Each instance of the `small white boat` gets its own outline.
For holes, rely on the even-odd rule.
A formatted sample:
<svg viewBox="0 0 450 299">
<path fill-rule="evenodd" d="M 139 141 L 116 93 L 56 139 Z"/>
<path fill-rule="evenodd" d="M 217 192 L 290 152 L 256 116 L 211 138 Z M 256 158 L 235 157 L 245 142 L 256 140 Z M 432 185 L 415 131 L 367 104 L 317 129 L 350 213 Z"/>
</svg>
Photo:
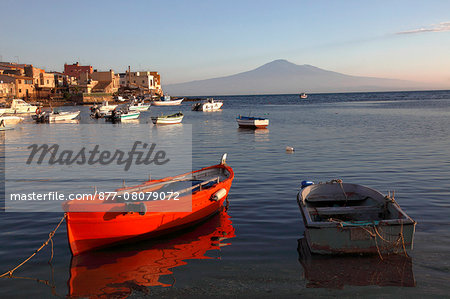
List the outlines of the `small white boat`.
<svg viewBox="0 0 450 299">
<path fill-rule="evenodd" d="M 194 104 L 192 107 L 192 111 L 215 111 L 220 110 L 223 105 L 223 102 L 221 101 L 216 101 L 212 98 L 208 98 L 206 101 L 199 103 Z"/>
<path fill-rule="evenodd" d="M 134 100 L 130 103 L 129 108 L 129 110 L 132 111 L 146 111 L 150 108 L 151 104 L 147 104 L 142 101 L 138 101 Z"/>
<path fill-rule="evenodd" d="M 305 236 L 312 253 L 323 254 L 358 254 L 363 253 L 374 254 L 403 252 L 412 248 L 416 222 L 409 217 L 399 206 L 393 197 L 386 196 L 375 190 L 361 185 L 344 183 L 340 179 L 325 183 L 315 184 L 309 181 L 303 181 L 301 190 L 296 197 L 303 217 L 305 228 Z"/>
<path fill-rule="evenodd" d="M 257 117 L 248 117 L 239 115 L 236 119 L 237 123 L 238 123 L 239 127 L 246 128 L 257 129 L 262 128 L 266 128 L 269 124 L 269 119 L 265 118 Z"/>
<path fill-rule="evenodd" d="M 174 114 L 163 116 L 165 115 L 155 117 L 151 117 L 153 123 L 156 124 L 177 124 L 181 123 L 184 116 L 183 113 L 179 112 Z"/>
<path fill-rule="evenodd" d="M 23 117 L 15 116 L 0 116 L 0 123 L 2 123 L 9 126 L 11 125 L 15 125 L 23 121 L 24 119 Z"/>
<path fill-rule="evenodd" d="M 159 106 L 173 106 L 180 105 L 184 98 L 183 98 L 176 100 L 172 100 L 170 96 L 165 96 L 159 100 L 155 101 L 152 102 L 152 105 Z"/>
<path fill-rule="evenodd" d="M 65 112 L 57 111 L 47 112 L 45 111 L 41 112 L 39 108 L 36 114 L 31 117 L 37 122 L 53 122 L 71 120 L 75 119 L 80 115 L 80 111 L 63 111 Z"/>
<path fill-rule="evenodd" d="M 300 97 L 301 99 L 305 99 L 309 96 L 305 93 L 301 93 L 303 94 L 300 94 Z"/>
<path fill-rule="evenodd" d="M 11 108 L 2 109 L 2 112 L 4 113 L 19 114 L 33 113 L 37 112 L 35 111 L 40 107 L 29 104 L 23 100 L 21 99 L 13 99 L 11 104 Z"/>
</svg>

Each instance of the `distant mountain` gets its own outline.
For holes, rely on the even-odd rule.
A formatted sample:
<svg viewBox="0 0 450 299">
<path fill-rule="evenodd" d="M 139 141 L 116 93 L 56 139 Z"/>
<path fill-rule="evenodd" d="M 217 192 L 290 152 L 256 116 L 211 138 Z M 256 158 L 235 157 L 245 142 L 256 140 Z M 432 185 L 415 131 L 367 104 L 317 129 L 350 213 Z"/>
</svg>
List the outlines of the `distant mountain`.
<svg viewBox="0 0 450 299">
<path fill-rule="evenodd" d="M 322 69 L 309 65 L 297 65 L 286 60 L 279 59 L 268 63 L 250 71 L 239 73 L 234 75 L 216 78 L 175 84 L 171 84 L 163 86 L 164 91 L 172 95 L 185 96 L 220 95 L 272 94 L 285 94 L 305 92 L 308 93 L 331 92 L 385 91 L 404 90 L 417 90 L 431 88 L 422 83 L 402 80 L 370 77 L 362 77 L 347 75 Z"/>
</svg>

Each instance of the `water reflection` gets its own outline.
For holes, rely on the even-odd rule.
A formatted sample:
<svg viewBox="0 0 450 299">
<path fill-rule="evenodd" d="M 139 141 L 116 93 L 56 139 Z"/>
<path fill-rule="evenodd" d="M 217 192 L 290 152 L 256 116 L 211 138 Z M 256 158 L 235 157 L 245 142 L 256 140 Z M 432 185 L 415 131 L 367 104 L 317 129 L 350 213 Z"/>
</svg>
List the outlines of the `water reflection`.
<svg viewBox="0 0 450 299">
<path fill-rule="evenodd" d="M 88 253 L 73 257 L 71 263 L 69 286 L 69 295 L 77 297 L 126 297 L 134 290 L 149 292 L 146 287 L 153 286 L 171 287 L 176 279 L 165 279 L 173 283 L 160 282 L 160 277 L 166 275 L 173 275 L 172 268 L 188 264 L 185 260 L 194 259 L 210 259 L 215 258 L 204 255 L 209 250 L 218 250 L 222 247 L 230 244 L 222 241 L 235 237 L 234 229 L 228 213 L 224 210 L 205 222 L 189 231 L 172 238 L 134 244 L 125 247 Z"/>
<path fill-rule="evenodd" d="M 415 287 L 416 284 L 412 268 L 412 258 L 402 255 L 388 255 L 384 256 L 382 261 L 378 255 L 368 256 L 351 256 L 347 255 L 339 256 L 335 256 L 315 255 L 311 253 L 304 237 L 298 243 L 299 261 L 304 269 L 304 275 L 307 281 L 306 287 L 311 288 L 331 288 L 342 289 L 345 285 L 362 286 L 372 285 L 385 286 Z"/>
<path fill-rule="evenodd" d="M 270 141 L 269 129 L 265 128 L 259 128 L 255 129 L 251 128 L 246 128 L 238 127 L 238 133 L 243 136 L 241 137 L 248 138 L 249 136 L 253 136 L 255 142 L 266 142 Z"/>
</svg>

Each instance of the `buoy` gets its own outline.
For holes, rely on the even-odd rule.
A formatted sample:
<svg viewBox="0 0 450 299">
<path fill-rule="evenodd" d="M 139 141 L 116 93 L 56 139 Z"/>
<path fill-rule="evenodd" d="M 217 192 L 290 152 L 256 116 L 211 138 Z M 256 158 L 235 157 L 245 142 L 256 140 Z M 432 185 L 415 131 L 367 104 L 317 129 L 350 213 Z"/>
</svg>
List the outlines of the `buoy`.
<svg viewBox="0 0 450 299">
<path fill-rule="evenodd" d="M 290 152 L 291 153 L 295 151 L 293 147 L 287 146 L 286 148 L 286 152 Z"/>
<path fill-rule="evenodd" d="M 221 200 L 225 195 L 226 197 L 227 192 L 225 188 L 222 188 L 220 189 L 211 196 L 211 200 L 213 201 L 217 201 Z"/>
<path fill-rule="evenodd" d="M 314 183 L 313 181 L 309 181 L 305 180 L 301 182 L 301 189 L 305 188 L 306 187 L 314 184 Z"/>
</svg>

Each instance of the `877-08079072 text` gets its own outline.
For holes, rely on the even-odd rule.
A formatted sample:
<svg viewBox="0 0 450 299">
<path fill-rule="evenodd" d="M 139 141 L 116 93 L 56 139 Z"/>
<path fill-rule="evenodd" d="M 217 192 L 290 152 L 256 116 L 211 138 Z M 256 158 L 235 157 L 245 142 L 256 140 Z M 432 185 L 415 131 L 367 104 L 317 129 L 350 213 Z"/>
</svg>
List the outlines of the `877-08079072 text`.
<svg viewBox="0 0 450 299">
<path fill-rule="evenodd" d="M 14 193 L 10 194 L 10 201 L 63 201 L 67 200 L 88 201 L 92 200 L 109 201 L 119 200 L 130 201 L 144 201 L 167 200 L 179 200 L 179 193 L 170 191 L 164 192 L 100 192 L 96 191 L 92 194 L 86 193 L 82 193 L 76 194 L 72 193 L 67 195 L 63 193 L 51 191 L 47 193 L 38 193 L 34 192 L 30 193 Z"/>
</svg>

